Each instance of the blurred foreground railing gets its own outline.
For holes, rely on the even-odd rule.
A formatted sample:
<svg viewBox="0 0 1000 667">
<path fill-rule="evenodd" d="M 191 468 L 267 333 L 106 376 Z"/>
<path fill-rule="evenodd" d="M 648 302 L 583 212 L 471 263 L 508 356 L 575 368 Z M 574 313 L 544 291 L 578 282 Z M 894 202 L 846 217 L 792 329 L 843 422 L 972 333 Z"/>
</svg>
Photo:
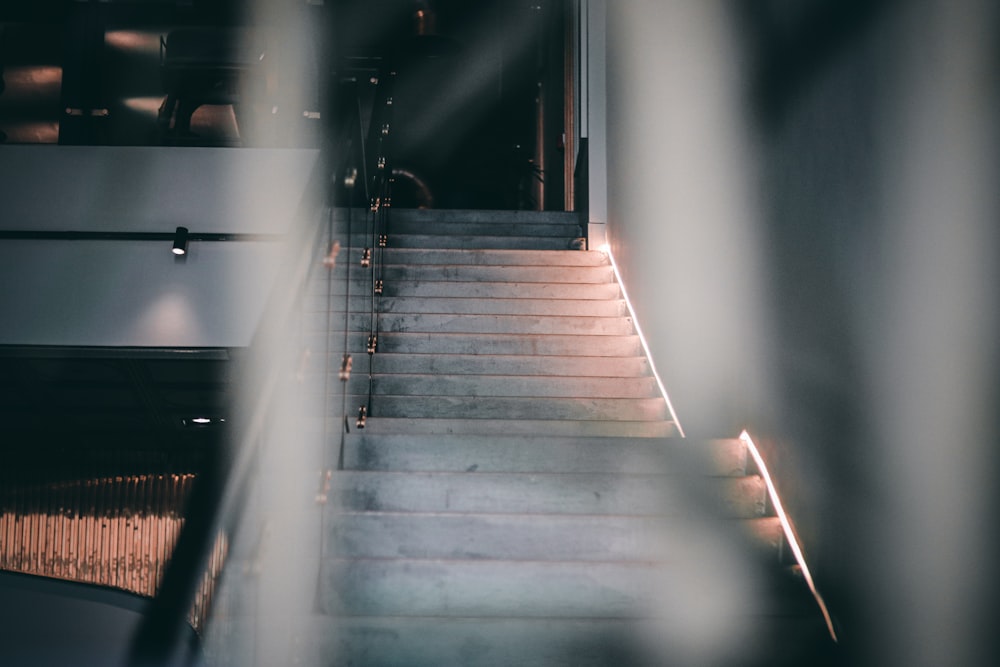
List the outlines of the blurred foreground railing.
<svg viewBox="0 0 1000 667">
<path fill-rule="evenodd" d="M 280 263 L 278 277 L 265 307 L 259 328 L 243 357 L 239 384 L 243 391 L 229 424 L 230 432 L 225 445 L 207 463 L 192 484 L 184 513 L 184 522 L 170 560 L 164 571 L 158 592 L 151 602 L 133 641 L 130 661 L 135 665 L 160 665 L 170 660 L 198 591 L 217 564 L 213 556 L 219 543 L 232 543 L 241 524 L 256 472 L 257 461 L 267 433 L 266 427 L 273 414 L 276 389 L 283 378 L 300 371 L 304 361 L 311 356 L 309 349 L 288 342 L 296 340 L 293 327 L 301 318 L 304 289 L 312 273 L 323 269 L 320 216 L 329 173 L 320 162 L 292 224 Z M 201 611 L 203 617 L 208 611 L 204 604 Z"/>
<path fill-rule="evenodd" d="M 132 649 L 132 665 L 163 665 L 171 659 L 186 615 L 212 565 L 210 555 L 218 539 L 235 545 L 238 530 L 245 530 L 243 543 L 257 544 L 245 555 L 244 571 L 258 571 L 263 550 L 288 547 L 267 534 L 287 529 L 272 522 L 289 523 L 297 512 L 281 500 L 286 488 L 296 494 L 316 477 L 304 479 L 300 475 L 321 472 L 316 500 L 325 504 L 324 478 L 329 479 L 329 469 L 342 463 L 343 435 L 350 430 L 351 398 L 361 401 L 353 426 L 363 428 L 370 410 L 373 375 L 372 357 L 377 349 L 383 258 L 391 199 L 391 169 L 388 157 L 392 73 L 371 78 L 370 118 L 365 128 L 364 95 L 356 80 L 344 82 L 339 95 L 341 105 L 332 122 L 332 138 L 289 235 L 279 277 L 246 358 L 240 385 L 246 390 L 234 416 L 229 446 L 197 479 L 191 490 L 183 527 L 161 585 L 135 637 Z M 368 375 L 350 383 L 356 327 L 367 331 Z M 367 203 L 364 224 L 354 219 L 361 196 Z M 281 565 L 292 572 L 313 560 L 305 555 L 300 562 Z M 332 384 L 335 373 L 341 383 L 339 402 Z M 291 447 L 290 440 L 316 443 Z M 247 508 L 253 506 L 257 515 L 247 516 Z M 322 549 L 322 543 L 301 549 Z"/>
</svg>

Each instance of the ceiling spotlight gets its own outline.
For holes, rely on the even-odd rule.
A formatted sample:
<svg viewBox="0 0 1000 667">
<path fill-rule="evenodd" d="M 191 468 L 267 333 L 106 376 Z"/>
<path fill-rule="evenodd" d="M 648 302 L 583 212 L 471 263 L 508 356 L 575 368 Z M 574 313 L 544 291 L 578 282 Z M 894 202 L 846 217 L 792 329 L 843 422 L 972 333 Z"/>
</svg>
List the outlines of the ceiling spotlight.
<svg viewBox="0 0 1000 667">
<path fill-rule="evenodd" d="M 186 428 L 205 428 L 218 423 L 223 423 L 225 420 L 221 418 L 202 416 L 197 416 L 195 417 L 185 417 L 180 419 L 181 425 Z"/>
<path fill-rule="evenodd" d="M 186 255 L 188 242 L 188 229 L 182 226 L 176 227 L 172 251 L 173 255 L 181 256 Z"/>
</svg>

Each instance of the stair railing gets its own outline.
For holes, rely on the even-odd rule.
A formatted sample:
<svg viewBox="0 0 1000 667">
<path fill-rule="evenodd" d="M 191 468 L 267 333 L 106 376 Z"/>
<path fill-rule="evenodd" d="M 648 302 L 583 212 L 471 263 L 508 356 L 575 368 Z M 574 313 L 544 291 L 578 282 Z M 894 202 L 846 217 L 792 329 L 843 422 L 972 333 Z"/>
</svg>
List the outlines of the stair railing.
<svg viewBox="0 0 1000 667">
<path fill-rule="evenodd" d="M 389 224 L 392 201 L 391 126 L 393 115 L 393 99 L 392 95 L 396 74 L 392 68 L 388 68 L 376 78 L 377 84 L 368 135 L 368 151 L 365 161 L 367 168 L 369 209 L 366 244 L 362 254 L 362 266 L 369 270 L 368 333 L 366 348 L 368 356 L 368 376 L 367 391 L 359 408 L 355 426 L 363 430 L 372 411 L 372 396 L 374 388 L 374 356 L 378 349 L 380 328 L 381 299 L 384 289 L 384 251 L 387 245 Z"/>
<path fill-rule="evenodd" d="M 340 159 L 334 170 L 334 204 L 330 209 L 327 222 L 328 254 L 326 262 L 330 270 L 327 279 L 327 361 L 332 358 L 328 347 L 334 335 L 334 314 L 337 310 L 334 272 L 341 249 L 336 238 L 335 227 L 338 222 L 347 222 L 343 235 L 347 246 L 344 253 L 343 310 L 340 357 L 338 375 L 341 385 L 340 408 L 337 420 L 340 424 L 336 468 L 342 470 L 345 435 L 350 432 L 348 400 L 350 379 L 353 369 L 353 357 L 350 337 L 354 307 L 352 303 L 352 274 L 357 256 L 354 235 L 357 210 L 361 207 L 367 208 L 370 197 L 370 186 L 361 88 L 356 77 L 346 77 L 339 82 L 338 96 L 339 108 L 336 116 L 339 122 L 339 139 L 335 144 L 341 147 Z M 331 373 L 327 372 L 324 379 L 324 404 L 332 408 L 329 384 Z M 361 268 L 368 268 L 368 249 L 361 252 Z M 371 306 L 366 303 L 358 312 L 370 311 Z M 364 234 L 366 249 L 369 235 L 366 227 Z M 336 219 L 340 211 L 347 221 Z M 324 427 L 324 436 L 329 436 L 329 427 Z"/>
</svg>

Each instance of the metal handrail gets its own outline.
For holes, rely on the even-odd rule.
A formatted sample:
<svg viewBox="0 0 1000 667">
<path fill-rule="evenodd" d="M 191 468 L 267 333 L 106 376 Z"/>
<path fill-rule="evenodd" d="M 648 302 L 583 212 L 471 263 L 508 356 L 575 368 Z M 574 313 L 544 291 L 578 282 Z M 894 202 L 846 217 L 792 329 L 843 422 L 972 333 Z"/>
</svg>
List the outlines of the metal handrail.
<svg viewBox="0 0 1000 667">
<path fill-rule="evenodd" d="M 341 134 L 337 145 L 341 147 L 341 159 L 334 171 L 335 197 L 327 222 L 329 247 L 328 264 L 332 270 L 341 249 L 334 240 L 335 232 L 335 210 L 346 210 L 346 235 L 344 293 L 344 314 L 341 334 L 342 340 L 338 373 L 341 386 L 339 441 L 336 463 L 337 470 L 342 468 L 346 434 L 351 430 L 348 420 L 348 384 L 353 368 L 353 356 L 350 344 L 351 316 L 352 311 L 351 298 L 352 271 L 356 255 L 354 244 L 355 210 L 360 203 L 358 199 L 358 181 L 362 186 L 363 201 L 368 202 L 369 192 L 366 141 L 360 88 L 356 78 L 348 78 L 340 81 L 341 113 Z M 334 310 L 333 275 L 330 271 L 327 283 L 328 343 L 333 333 L 332 321 Z M 329 379 L 331 374 L 328 368 L 324 383 L 326 399 L 325 405 L 330 405 Z M 328 354 L 327 359 L 333 358 Z"/>
<path fill-rule="evenodd" d="M 372 407 L 371 397 L 374 389 L 374 356 L 378 343 L 386 234 L 391 203 L 391 170 L 388 157 L 390 112 L 392 105 L 391 89 L 396 72 L 388 71 L 368 79 L 375 86 L 367 128 L 365 123 L 361 87 L 356 77 L 340 81 L 341 162 L 336 166 L 334 179 L 339 196 L 338 208 L 345 213 L 347 246 L 345 266 L 344 310 L 345 314 L 339 375 L 342 382 L 341 407 L 342 425 L 336 463 L 336 469 L 343 469 L 345 439 L 351 428 L 347 403 L 349 394 L 347 382 L 355 366 L 349 336 L 352 326 L 351 315 L 357 315 L 359 320 L 367 315 L 365 348 L 368 355 L 367 376 L 367 390 L 362 393 L 354 425 L 358 429 L 364 428 Z M 355 261 L 367 274 L 367 292 L 358 296 L 358 304 L 352 304 L 352 272 L 356 270 Z M 354 247 L 355 213 L 361 201 L 368 212 L 365 217 L 362 248 Z M 334 223 L 332 209 L 328 226 L 332 240 Z M 332 292 L 328 292 L 328 311 L 332 313 Z"/>
<path fill-rule="evenodd" d="M 387 245 L 392 199 L 391 130 L 393 111 L 393 90 L 396 74 L 393 69 L 388 68 L 375 79 L 377 85 L 369 129 L 367 146 L 369 150 L 364 161 L 367 166 L 369 211 L 367 231 L 367 245 L 362 254 L 362 265 L 370 270 L 368 335 L 366 350 L 368 354 L 368 386 L 364 404 L 359 406 L 356 427 L 360 429 L 365 427 L 368 416 L 372 414 L 372 397 L 374 390 L 374 356 L 377 351 L 380 331 L 381 298 L 384 290 L 384 251 Z"/>
</svg>

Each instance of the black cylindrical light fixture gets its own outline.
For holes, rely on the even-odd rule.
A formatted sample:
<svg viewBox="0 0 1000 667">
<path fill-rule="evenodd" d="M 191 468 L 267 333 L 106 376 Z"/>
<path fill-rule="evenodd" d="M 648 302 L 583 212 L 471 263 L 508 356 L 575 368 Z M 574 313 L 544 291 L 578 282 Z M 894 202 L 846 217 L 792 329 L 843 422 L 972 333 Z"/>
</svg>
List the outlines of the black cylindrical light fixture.
<svg viewBox="0 0 1000 667">
<path fill-rule="evenodd" d="M 182 226 L 178 226 L 175 231 L 174 241 L 172 248 L 172 253 L 178 256 L 182 256 L 187 253 L 188 235 L 188 229 Z"/>
</svg>

